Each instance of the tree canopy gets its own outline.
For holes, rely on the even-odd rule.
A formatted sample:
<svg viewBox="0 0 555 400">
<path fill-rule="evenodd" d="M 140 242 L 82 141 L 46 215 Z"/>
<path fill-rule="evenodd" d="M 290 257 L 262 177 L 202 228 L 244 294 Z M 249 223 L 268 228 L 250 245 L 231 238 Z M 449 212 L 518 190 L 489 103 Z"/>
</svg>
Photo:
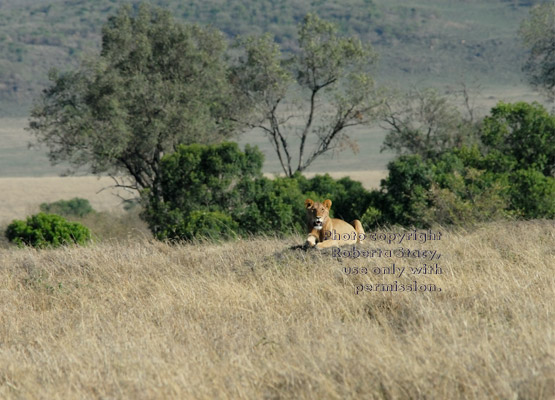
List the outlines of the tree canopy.
<svg viewBox="0 0 555 400">
<path fill-rule="evenodd" d="M 398 155 L 409 154 L 418 154 L 425 160 L 432 158 L 454 147 L 458 147 L 472 141 L 472 111 L 469 107 L 470 118 L 466 120 L 456 106 L 446 97 L 439 94 L 437 90 L 431 89 L 420 90 L 414 89 L 406 93 L 393 95 L 391 99 L 385 100 L 385 110 L 383 118 L 384 127 L 388 132 L 384 140 L 381 150 L 394 150 Z"/>
<path fill-rule="evenodd" d="M 240 121 L 251 128 L 257 128 L 270 139 L 284 172 L 288 176 L 306 170 L 315 159 L 325 153 L 348 146 L 356 151 L 356 145 L 347 134 L 347 128 L 368 123 L 374 120 L 375 112 L 381 100 L 375 97 L 376 92 L 372 77 L 368 71 L 377 58 L 369 45 L 364 45 L 357 37 L 342 37 L 338 35 L 336 26 L 309 13 L 298 27 L 298 52 L 287 58 L 278 44 L 274 42 L 271 36 L 252 36 L 241 40 L 239 46 L 243 51 L 236 65 L 234 73 L 241 99 L 254 111 Z"/>
<path fill-rule="evenodd" d="M 530 17 L 522 22 L 520 33 L 525 45 L 530 51 L 529 57 L 524 68 L 528 75 L 532 84 L 547 91 L 547 94 L 551 97 L 555 97 L 555 3 L 551 2 L 546 2 L 535 7 L 530 10 Z"/>
<path fill-rule="evenodd" d="M 233 115 L 241 111 L 233 98 L 228 69 L 225 59 L 226 42 L 220 32 L 212 29 L 177 23 L 167 11 L 142 4 L 135 13 L 130 6 L 121 7 L 116 15 L 110 18 L 103 28 L 101 53 L 83 62 L 77 70 L 64 72 L 51 71 L 50 76 L 52 83 L 43 93 L 31 111 L 30 126 L 38 141 L 48 146 L 50 159 L 54 164 L 66 160 L 74 169 L 87 166 L 93 174 L 128 175 L 131 180 L 120 184 L 134 189 L 155 188 L 161 158 L 164 154 L 173 152 L 178 144 L 217 142 L 229 137 L 234 131 Z"/>
</svg>

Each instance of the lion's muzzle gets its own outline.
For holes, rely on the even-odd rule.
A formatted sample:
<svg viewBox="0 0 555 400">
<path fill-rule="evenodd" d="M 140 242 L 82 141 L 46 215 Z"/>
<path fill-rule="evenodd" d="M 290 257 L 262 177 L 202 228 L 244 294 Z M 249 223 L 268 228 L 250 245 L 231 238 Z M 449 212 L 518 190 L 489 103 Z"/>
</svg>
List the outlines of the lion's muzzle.
<svg viewBox="0 0 555 400">
<path fill-rule="evenodd" d="M 314 222 L 314 229 L 319 230 L 321 230 L 323 227 L 323 218 L 319 217 L 317 217 Z"/>
</svg>

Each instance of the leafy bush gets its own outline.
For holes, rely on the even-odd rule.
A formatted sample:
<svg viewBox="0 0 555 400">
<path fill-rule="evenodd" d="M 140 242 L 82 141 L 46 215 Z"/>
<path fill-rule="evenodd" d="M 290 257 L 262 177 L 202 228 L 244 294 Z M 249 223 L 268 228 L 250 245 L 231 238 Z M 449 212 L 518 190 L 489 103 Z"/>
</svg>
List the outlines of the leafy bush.
<svg viewBox="0 0 555 400">
<path fill-rule="evenodd" d="M 431 165 L 434 183 L 431 196 L 433 205 L 428 218 L 430 222 L 444 224 L 467 225 L 482 221 L 492 220 L 506 217 L 510 215 L 509 208 L 508 173 L 496 173 L 488 169 L 483 169 L 479 166 L 486 164 L 476 148 L 464 148 L 454 149 L 442 156 Z"/>
<path fill-rule="evenodd" d="M 365 229 L 372 228 L 378 225 L 383 222 L 383 216 L 382 211 L 377 208 L 373 206 L 369 206 L 360 219 L 361 223 Z M 379 192 L 375 191 L 373 192 L 379 195 Z"/>
<path fill-rule="evenodd" d="M 245 235 L 261 233 L 275 235 L 296 232 L 301 232 L 304 228 L 304 223 L 306 212 L 304 206 L 304 197 L 296 180 L 289 178 L 276 178 L 272 180 L 265 178 L 260 178 L 250 182 L 242 184 L 250 187 L 244 191 L 244 207 L 237 208 L 232 214 L 239 224 L 241 233 Z"/>
<path fill-rule="evenodd" d="M 438 223 L 444 225 L 472 225 L 478 222 L 500 219 L 512 215 L 507 209 L 508 200 L 503 196 L 504 188 L 500 182 L 495 182 L 490 186 L 483 190 L 476 190 L 475 182 L 480 182 L 483 171 L 470 169 L 464 177 L 460 176 L 460 186 L 463 190 L 462 193 L 449 188 L 441 188 L 437 185 L 433 185 L 431 192 L 432 205 L 427 214 L 425 219 L 428 225 L 432 223 Z M 468 179 L 470 183 L 463 183 Z"/>
<path fill-rule="evenodd" d="M 510 176 L 511 182 L 510 191 L 511 205 L 512 209 L 516 210 L 518 214 L 525 218 L 555 218 L 555 178 L 543 175 L 541 172 L 531 169 L 519 170 Z"/>
<path fill-rule="evenodd" d="M 196 236 L 209 236 L 215 226 L 229 222 L 228 217 L 247 200 L 249 193 L 245 192 L 249 187 L 249 182 L 262 177 L 261 170 L 263 157 L 258 149 L 247 146 L 244 152 L 240 151 L 236 143 L 224 143 L 216 145 L 203 145 L 197 144 L 179 146 L 176 152 L 166 156 L 161 160 L 160 179 L 152 190 L 145 190 L 142 195 L 145 210 L 142 214 L 155 236 L 161 239 L 190 239 Z M 233 223 L 230 227 L 234 231 L 240 228 Z M 197 211 L 202 213 L 192 214 Z"/>
<path fill-rule="evenodd" d="M 491 110 L 491 116 L 485 117 L 483 125 L 481 139 L 486 146 L 487 152 L 493 152 L 497 158 L 506 159 L 506 163 L 513 165 L 515 169 L 527 169 L 532 168 L 541 172 L 547 176 L 555 174 L 555 116 L 549 114 L 543 106 L 537 103 L 530 104 L 522 102 L 512 104 L 500 103 Z"/>
<path fill-rule="evenodd" d="M 204 211 L 196 210 L 191 213 L 185 221 L 183 225 L 178 225 L 172 236 L 181 238 L 186 240 L 190 240 L 196 238 L 206 238 L 214 240 L 219 239 L 229 239 L 237 236 L 238 225 L 230 216 L 218 211 Z"/>
<path fill-rule="evenodd" d="M 360 182 L 351 179 L 346 177 L 335 180 L 328 174 L 323 175 L 317 175 L 310 179 L 308 179 L 300 175 L 296 175 L 295 178 L 299 183 L 299 188 L 304 195 L 318 201 L 322 201 L 329 198 L 333 202 L 330 214 L 336 218 L 340 218 L 346 221 L 351 221 L 355 219 L 360 219 L 373 201 L 372 193 L 365 189 Z"/>
<path fill-rule="evenodd" d="M 404 156 L 388 164 L 389 176 L 382 183 L 380 192 L 363 216 L 364 226 L 379 224 L 398 224 L 424 227 L 433 223 L 450 224 L 472 224 L 476 222 L 514 216 L 528 218 L 554 218 L 555 211 L 555 116 L 551 115 L 540 105 L 523 103 L 509 104 L 499 103 L 484 120 L 481 133 L 482 146 L 452 148 L 442 154 L 424 161 L 418 155 Z"/>
<path fill-rule="evenodd" d="M 79 198 L 75 197 L 75 198 L 68 200 L 61 200 L 51 203 L 42 203 L 40 206 L 40 210 L 45 213 L 49 213 L 56 214 L 67 217 L 84 217 L 84 216 L 94 212 L 94 210 L 90 203 L 87 199 Z"/>
<path fill-rule="evenodd" d="M 377 205 L 381 213 L 381 219 L 377 221 L 382 224 L 398 224 L 406 226 L 426 226 L 425 219 L 426 210 L 431 206 L 430 191 L 433 180 L 432 171 L 429 165 L 418 155 L 411 155 L 409 156 L 401 156 L 396 160 L 388 164 L 389 175 L 381 184 L 382 194 Z"/>
<path fill-rule="evenodd" d="M 148 191 L 143 192 L 144 216 L 155 236 L 161 239 L 191 239 L 199 237 L 228 237 L 262 234 L 280 235 L 303 231 L 306 214 L 303 201 L 308 197 L 319 199 L 331 198 L 338 217 L 350 220 L 361 217 L 370 204 L 371 194 L 358 182 L 345 178 L 336 181 L 328 175 L 319 176 L 309 179 L 296 174 L 294 178 L 276 178 L 272 180 L 262 176 L 261 170 L 263 156 L 256 148 L 246 147 L 245 152 L 241 152 L 235 143 L 224 143 L 210 146 L 200 145 L 180 146 L 175 153 L 167 156 L 161 161 L 160 181 L 158 187 L 159 195 L 154 196 Z"/>
<path fill-rule="evenodd" d="M 90 232 L 88 228 L 76 222 L 70 222 L 59 215 L 40 213 L 29 217 L 25 221 L 19 220 L 15 220 L 7 227 L 6 236 L 10 241 L 20 246 L 26 245 L 39 248 L 48 247 L 56 247 L 69 244 L 85 244 L 90 238 Z"/>
</svg>

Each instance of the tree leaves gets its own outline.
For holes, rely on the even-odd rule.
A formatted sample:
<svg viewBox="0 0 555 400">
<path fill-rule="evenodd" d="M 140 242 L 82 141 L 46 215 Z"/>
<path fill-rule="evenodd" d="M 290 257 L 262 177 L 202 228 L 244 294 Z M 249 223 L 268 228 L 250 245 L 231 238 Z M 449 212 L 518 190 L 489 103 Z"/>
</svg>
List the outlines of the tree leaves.
<svg viewBox="0 0 555 400">
<path fill-rule="evenodd" d="M 233 115 L 242 111 L 242 104 L 234 101 L 228 66 L 225 60 L 226 43 L 221 33 L 212 29 L 176 23 L 167 11 L 141 4 L 136 14 L 130 6 L 124 6 L 104 25 L 101 53 L 85 61 L 77 70 L 50 74 L 51 84 L 37 101 L 31 113 L 30 127 L 38 141 L 48 145 L 51 162 L 69 161 L 73 168 L 87 167 L 93 174 L 129 175 L 132 179 L 131 187 L 138 190 L 153 187 L 156 183 L 161 156 L 174 151 L 178 144 L 218 142 L 234 134 Z"/>
<path fill-rule="evenodd" d="M 308 13 L 298 28 L 298 53 L 288 56 L 268 35 L 243 39 L 237 45 L 243 51 L 234 68 L 239 97 L 253 106 L 251 114 L 242 116 L 241 121 L 251 128 L 257 128 L 270 139 L 286 176 L 291 176 L 308 168 L 315 159 L 328 152 L 349 147 L 355 151 L 356 145 L 347 134 L 348 127 L 371 123 L 375 118 L 375 110 L 381 105 L 381 97 L 376 91 L 369 71 L 376 58 L 370 47 L 362 45 L 358 38 L 337 36 L 337 26 Z"/>
</svg>

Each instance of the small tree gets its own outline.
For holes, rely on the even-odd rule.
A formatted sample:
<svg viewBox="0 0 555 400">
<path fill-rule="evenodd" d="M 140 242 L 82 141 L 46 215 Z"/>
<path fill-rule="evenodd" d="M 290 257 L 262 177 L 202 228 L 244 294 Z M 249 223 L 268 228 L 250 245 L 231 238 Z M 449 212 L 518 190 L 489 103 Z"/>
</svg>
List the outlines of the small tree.
<svg viewBox="0 0 555 400">
<path fill-rule="evenodd" d="M 524 69 L 529 76 L 530 82 L 535 86 L 545 91 L 552 100 L 555 100 L 555 3 L 551 1 L 538 5 L 530 10 L 530 17 L 523 21 L 520 30 L 520 34 L 525 45 L 530 51 L 529 57 L 524 67 Z"/>
<path fill-rule="evenodd" d="M 389 176 L 381 182 L 382 195 L 379 206 L 381 213 L 382 222 L 393 224 L 399 224 L 405 226 L 427 226 L 424 222 L 426 213 L 431 205 L 430 191 L 433 181 L 433 173 L 431 167 L 418 155 L 404 155 L 393 161 L 388 164 Z"/>
<path fill-rule="evenodd" d="M 434 89 L 419 90 L 415 89 L 407 93 L 395 95 L 385 102 L 385 110 L 383 121 L 388 132 L 385 138 L 381 151 L 392 150 L 400 155 L 417 154 L 421 156 L 423 160 L 433 158 L 451 148 L 460 146 L 471 139 L 472 120 L 465 120 L 455 105 L 450 102 L 447 97 L 442 96 Z M 468 115 L 473 118 L 470 106 Z M 465 94 L 465 103 L 469 106 L 468 100 Z"/>
<path fill-rule="evenodd" d="M 175 150 L 177 144 L 206 143 L 219 141 L 233 134 L 234 124 L 231 117 L 238 110 L 232 95 L 227 66 L 224 60 L 226 43 L 221 33 L 210 29 L 176 23 L 169 12 L 142 4 L 135 13 L 130 6 L 124 6 L 103 26 L 101 51 L 98 56 L 84 63 L 78 70 L 61 73 L 51 70 L 50 77 L 52 85 L 45 90 L 31 111 L 30 128 L 38 141 L 48 146 L 51 163 L 68 161 L 74 170 L 87 165 L 94 174 L 126 175 L 132 179 L 117 184 L 139 191 L 148 188 L 157 193 L 156 184 L 162 156 Z"/>
<path fill-rule="evenodd" d="M 372 122 L 375 117 L 375 112 L 380 101 L 376 96 L 373 80 L 367 70 L 376 60 L 375 54 L 356 37 L 339 37 L 336 26 L 309 13 L 298 27 L 298 53 L 284 60 L 281 49 L 270 36 L 252 37 L 240 41 L 239 45 L 244 50 L 235 68 L 235 81 L 238 85 L 239 94 L 244 103 L 255 111 L 249 117 L 240 119 L 250 128 L 258 128 L 270 139 L 285 175 L 291 177 L 294 173 L 306 170 L 316 158 L 328 152 L 348 147 L 356 152 L 356 145 L 347 134 L 347 128 Z"/>
<path fill-rule="evenodd" d="M 532 169 L 523 169 L 515 172 L 511 177 L 511 186 L 510 191 L 512 203 L 512 208 L 525 218 L 555 218 L 555 178 L 543 175 L 540 171 Z"/>
</svg>

